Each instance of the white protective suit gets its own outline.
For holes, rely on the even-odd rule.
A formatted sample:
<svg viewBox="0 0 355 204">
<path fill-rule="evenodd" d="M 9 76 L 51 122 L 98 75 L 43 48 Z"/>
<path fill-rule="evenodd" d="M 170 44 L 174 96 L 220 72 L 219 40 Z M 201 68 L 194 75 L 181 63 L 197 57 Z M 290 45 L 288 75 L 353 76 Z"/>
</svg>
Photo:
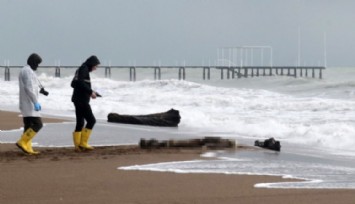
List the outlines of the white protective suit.
<svg viewBox="0 0 355 204">
<path fill-rule="evenodd" d="M 36 75 L 29 65 L 25 65 L 21 70 L 19 74 L 19 108 L 21 112 L 23 117 L 40 117 L 40 112 L 34 110 L 34 104 L 38 102 L 38 99 L 39 83 Z"/>
</svg>

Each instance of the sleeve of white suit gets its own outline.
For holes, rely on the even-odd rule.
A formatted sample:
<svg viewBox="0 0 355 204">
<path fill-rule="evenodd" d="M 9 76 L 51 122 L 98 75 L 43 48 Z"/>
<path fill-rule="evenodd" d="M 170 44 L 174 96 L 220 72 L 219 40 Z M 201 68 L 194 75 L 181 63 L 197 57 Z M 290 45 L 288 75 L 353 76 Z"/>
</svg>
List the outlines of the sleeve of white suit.
<svg viewBox="0 0 355 204">
<path fill-rule="evenodd" d="M 22 78 L 24 86 L 24 89 L 26 93 L 30 99 L 34 104 L 38 102 L 37 95 L 38 94 L 34 93 L 34 90 L 37 90 L 33 87 L 38 84 L 33 81 L 38 79 L 35 77 L 37 76 L 33 76 L 30 72 L 26 71 L 24 75 L 22 77 L 24 78 Z"/>
</svg>

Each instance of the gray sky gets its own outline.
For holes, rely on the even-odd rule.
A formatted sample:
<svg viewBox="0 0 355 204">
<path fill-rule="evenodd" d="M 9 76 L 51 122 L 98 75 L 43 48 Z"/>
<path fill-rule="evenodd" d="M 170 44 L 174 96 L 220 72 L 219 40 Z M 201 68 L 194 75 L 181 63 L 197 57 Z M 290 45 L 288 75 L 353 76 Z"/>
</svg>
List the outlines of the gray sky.
<svg viewBox="0 0 355 204">
<path fill-rule="evenodd" d="M 78 64 L 92 54 L 96 54 L 105 66 L 110 59 L 112 65 L 128 65 L 134 61 L 136 65 L 153 65 L 160 60 L 162 65 L 182 65 L 184 60 L 187 65 L 213 64 L 217 57 L 217 48 L 249 45 L 256 46 L 273 46 L 273 65 L 296 65 L 298 61 L 298 46 L 300 45 L 300 57 L 302 65 L 323 65 L 324 59 L 324 33 L 326 33 L 327 61 L 327 66 L 355 66 L 355 60 L 355 0 L 190 0 L 0 0 L 0 64 L 4 65 L 4 60 L 9 60 L 11 65 L 23 65 L 31 52 L 38 52 L 43 58 L 43 65 L 54 65 L 58 59 L 62 65 L 74 65 Z"/>
</svg>

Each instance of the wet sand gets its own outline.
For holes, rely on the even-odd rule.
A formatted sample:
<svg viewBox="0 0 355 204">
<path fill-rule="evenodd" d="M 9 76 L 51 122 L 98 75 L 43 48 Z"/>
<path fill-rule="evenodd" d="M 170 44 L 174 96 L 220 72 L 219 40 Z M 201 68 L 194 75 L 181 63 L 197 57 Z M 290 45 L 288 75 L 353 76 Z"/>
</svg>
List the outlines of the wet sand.
<svg viewBox="0 0 355 204">
<path fill-rule="evenodd" d="M 297 204 L 308 203 L 324 204 L 331 203 L 355 203 L 355 190 L 277 189 L 253 188 L 254 184 L 267 182 L 288 181 L 279 177 L 259 176 L 226 175 L 218 174 L 185 174 L 139 171 L 130 171 L 118 170 L 117 167 L 171 161 L 180 161 L 196 159 L 201 159 L 200 155 L 205 150 L 197 148 L 193 149 L 174 149 L 144 150 L 135 145 L 125 146 L 115 146 L 97 147 L 94 151 L 77 153 L 71 147 L 59 148 L 34 148 L 42 153 L 37 156 L 24 155 L 14 144 L 0 144 L 0 203 L 131 203 L 181 203 L 185 204 L 196 203 L 206 204 L 223 203 L 268 203 L 278 204 L 293 203 Z M 0 111 L 0 130 L 19 129 L 22 125 L 22 119 L 18 117 L 19 113 Z M 62 122 L 62 119 L 43 118 L 44 123 Z M 0 132 L 0 137 L 5 132 Z M 240 147 L 238 151 L 244 151 Z"/>
</svg>

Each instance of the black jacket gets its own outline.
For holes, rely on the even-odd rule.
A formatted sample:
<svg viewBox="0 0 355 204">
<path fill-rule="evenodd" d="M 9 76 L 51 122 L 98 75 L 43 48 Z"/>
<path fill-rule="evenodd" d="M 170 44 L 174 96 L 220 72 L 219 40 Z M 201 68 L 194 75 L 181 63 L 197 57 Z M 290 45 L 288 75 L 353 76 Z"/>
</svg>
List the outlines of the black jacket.
<svg viewBox="0 0 355 204">
<path fill-rule="evenodd" d="M 73 80 L 71 86 L 74 88 L 72 98 L 72 102 L 86 103 L 90 103 L 90 98 L 93 91 L 91 88 L 91 84 L 89 70 L 89 68 L 85 63 L 78 68 L 76 72 Z"/>
</svg>

